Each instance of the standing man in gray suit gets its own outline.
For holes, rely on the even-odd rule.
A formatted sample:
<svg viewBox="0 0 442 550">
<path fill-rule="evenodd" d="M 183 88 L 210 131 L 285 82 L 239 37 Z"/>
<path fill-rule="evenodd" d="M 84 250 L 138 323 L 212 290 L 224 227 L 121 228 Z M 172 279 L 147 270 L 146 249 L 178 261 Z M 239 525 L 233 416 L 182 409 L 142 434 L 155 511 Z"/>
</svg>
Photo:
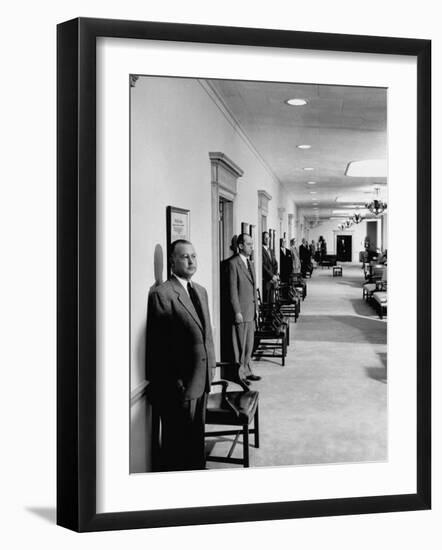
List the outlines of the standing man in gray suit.
<svg viewBox="0 0 442 550">
<path fill-rule="evenodd" d="M 206 289 L 191 280 L 197 269 L 197 258 L 193 245 L 187 240 L 178 240 L 171 244 L 170 257 L 172 274 L 168 280 L 154 289 L 149 295 L 146 342 L 146 367 L 150 399 L 161 420 L 160 462 L 158 469 L 166 471 L 177 470 L 196 470 L 205 468 L 204 433 L 206 406 L 212 375 L 212 369 L 216 363 Z"/>
<path fill-rule="evenodd" d="M 250 258 L 253 251 L 253 242 L 251 237 L 244 233 L 239 235 L 237 241 L 238 253 L 228 260 L 228 283 L 227 287 L 232 327 L 232 338 L 235 361 L 240 365 L 239 372 L 240 378 L 247 383 L 261 379 L 261 377 L 253 374 L 250 364 L 253 349 L 256 311 L 256 277 Z"/>
</svg>

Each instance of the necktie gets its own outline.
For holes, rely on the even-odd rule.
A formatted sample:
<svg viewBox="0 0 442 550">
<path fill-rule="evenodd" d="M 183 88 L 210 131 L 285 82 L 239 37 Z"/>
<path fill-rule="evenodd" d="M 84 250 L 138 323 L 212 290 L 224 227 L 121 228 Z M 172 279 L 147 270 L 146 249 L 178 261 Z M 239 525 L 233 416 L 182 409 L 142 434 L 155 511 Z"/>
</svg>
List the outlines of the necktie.
<svg viewBox="0 0 442 550">
<path fill-rule="evenodd" d="M 200 301 L 197 294 L 195 290 L 190 283 L 189 281 L 187 284 L 187 289 L 191 300 L 199 318 L 204 329 L 205 327 L 204 318 Z"/>
<path fill-rule="evenodd" d="M 251 265 L 249 260 L 247 258 L 247 265 L 249 273 L 251 277 L 252 281 L 254 281 L 253 271 L 252 270 Z"/>
</svg>

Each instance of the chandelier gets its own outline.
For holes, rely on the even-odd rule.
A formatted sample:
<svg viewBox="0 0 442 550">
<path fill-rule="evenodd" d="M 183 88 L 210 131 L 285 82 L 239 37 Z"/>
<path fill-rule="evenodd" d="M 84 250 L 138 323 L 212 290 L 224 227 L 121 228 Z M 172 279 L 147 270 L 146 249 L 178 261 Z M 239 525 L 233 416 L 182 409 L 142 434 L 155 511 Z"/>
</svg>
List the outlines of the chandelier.
<svg viewBox="0 0 442 550">
<path fill-rule="evenodd" d="M 360 224 L 363 219 L 362 215 L 358 213 L 356 213 L 352 216 L 351 220 L 356 224 Z"/>
<path fill-rule="evenodd" d="M 379 199 L 379 187 L 375 187 L 376 195 L 374 199 L 374 200 L 369 203 L 366 204 L 366 208 L 372 213 L 376 216 L 383 214 L 387 207 L 387 204 Z"/>
<path fill-rule="evenodd" d="M 351 219 L 349 218 L 342 223 L 338 224 L 338 230 L 342 231 L 348 229 L 352 226 L 353 223 Z"/>
</svg>

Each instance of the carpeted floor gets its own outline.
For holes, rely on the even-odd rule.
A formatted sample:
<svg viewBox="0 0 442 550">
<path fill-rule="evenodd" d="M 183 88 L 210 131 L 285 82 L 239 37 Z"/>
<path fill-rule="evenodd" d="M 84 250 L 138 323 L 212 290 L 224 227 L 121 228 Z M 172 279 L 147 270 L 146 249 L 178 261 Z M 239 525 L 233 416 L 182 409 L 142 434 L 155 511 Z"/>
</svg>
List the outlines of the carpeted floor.
<svg viewBox="0 0 442 550">
<path fill-rule="evenodd" d="M 301 308 L 301 315 L 297 323 L 291 322 L 291 340 L 284 368 L 280 359 L 268 358 L 253 362 L 254 373 L 263 377 L 261 381 L 252 383 L 252 389 L 260 391 L 260 449 L 251 448 L 251 466 L 268 466 L 380 461 L 387 460 L 387 321 L 379 319 L 374 309 L 362 300 L 363 275 L 359 264 L 344 264 L 342 277 L 333 277 L 331 269 L 316 269 L 311 279 L 307 280 L 308 294 Z M 209 438 L 207 442 L 207 449 L 214 454 L 227 454 L 229 446 L 228 438 Z M 207 468 L 230 468 L 239 466 L 208 461 Z M 232 456 L 241 456 L 243 448 L 241 438 Z"/>
</svg>

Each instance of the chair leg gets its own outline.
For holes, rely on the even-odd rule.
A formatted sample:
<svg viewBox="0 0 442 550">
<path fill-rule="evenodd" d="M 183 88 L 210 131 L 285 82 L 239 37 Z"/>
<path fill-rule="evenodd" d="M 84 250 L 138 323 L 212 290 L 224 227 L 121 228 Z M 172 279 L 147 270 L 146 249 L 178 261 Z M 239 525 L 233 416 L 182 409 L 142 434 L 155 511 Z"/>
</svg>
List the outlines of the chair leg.
<svg viewBox="0 0 442 550">
<path fill-rule="evenodd" d="M 247 424 L 243 426 L 243 449 L 244 467 L 249 467 L 249 428 L 248 424 Z"/>
<path fill-rule="evenodd" d="M 254 421 L 255 439 L 255 448 L 259 448 L 259 406 L 257 405 L 254 417 Z"/>
</svg>

